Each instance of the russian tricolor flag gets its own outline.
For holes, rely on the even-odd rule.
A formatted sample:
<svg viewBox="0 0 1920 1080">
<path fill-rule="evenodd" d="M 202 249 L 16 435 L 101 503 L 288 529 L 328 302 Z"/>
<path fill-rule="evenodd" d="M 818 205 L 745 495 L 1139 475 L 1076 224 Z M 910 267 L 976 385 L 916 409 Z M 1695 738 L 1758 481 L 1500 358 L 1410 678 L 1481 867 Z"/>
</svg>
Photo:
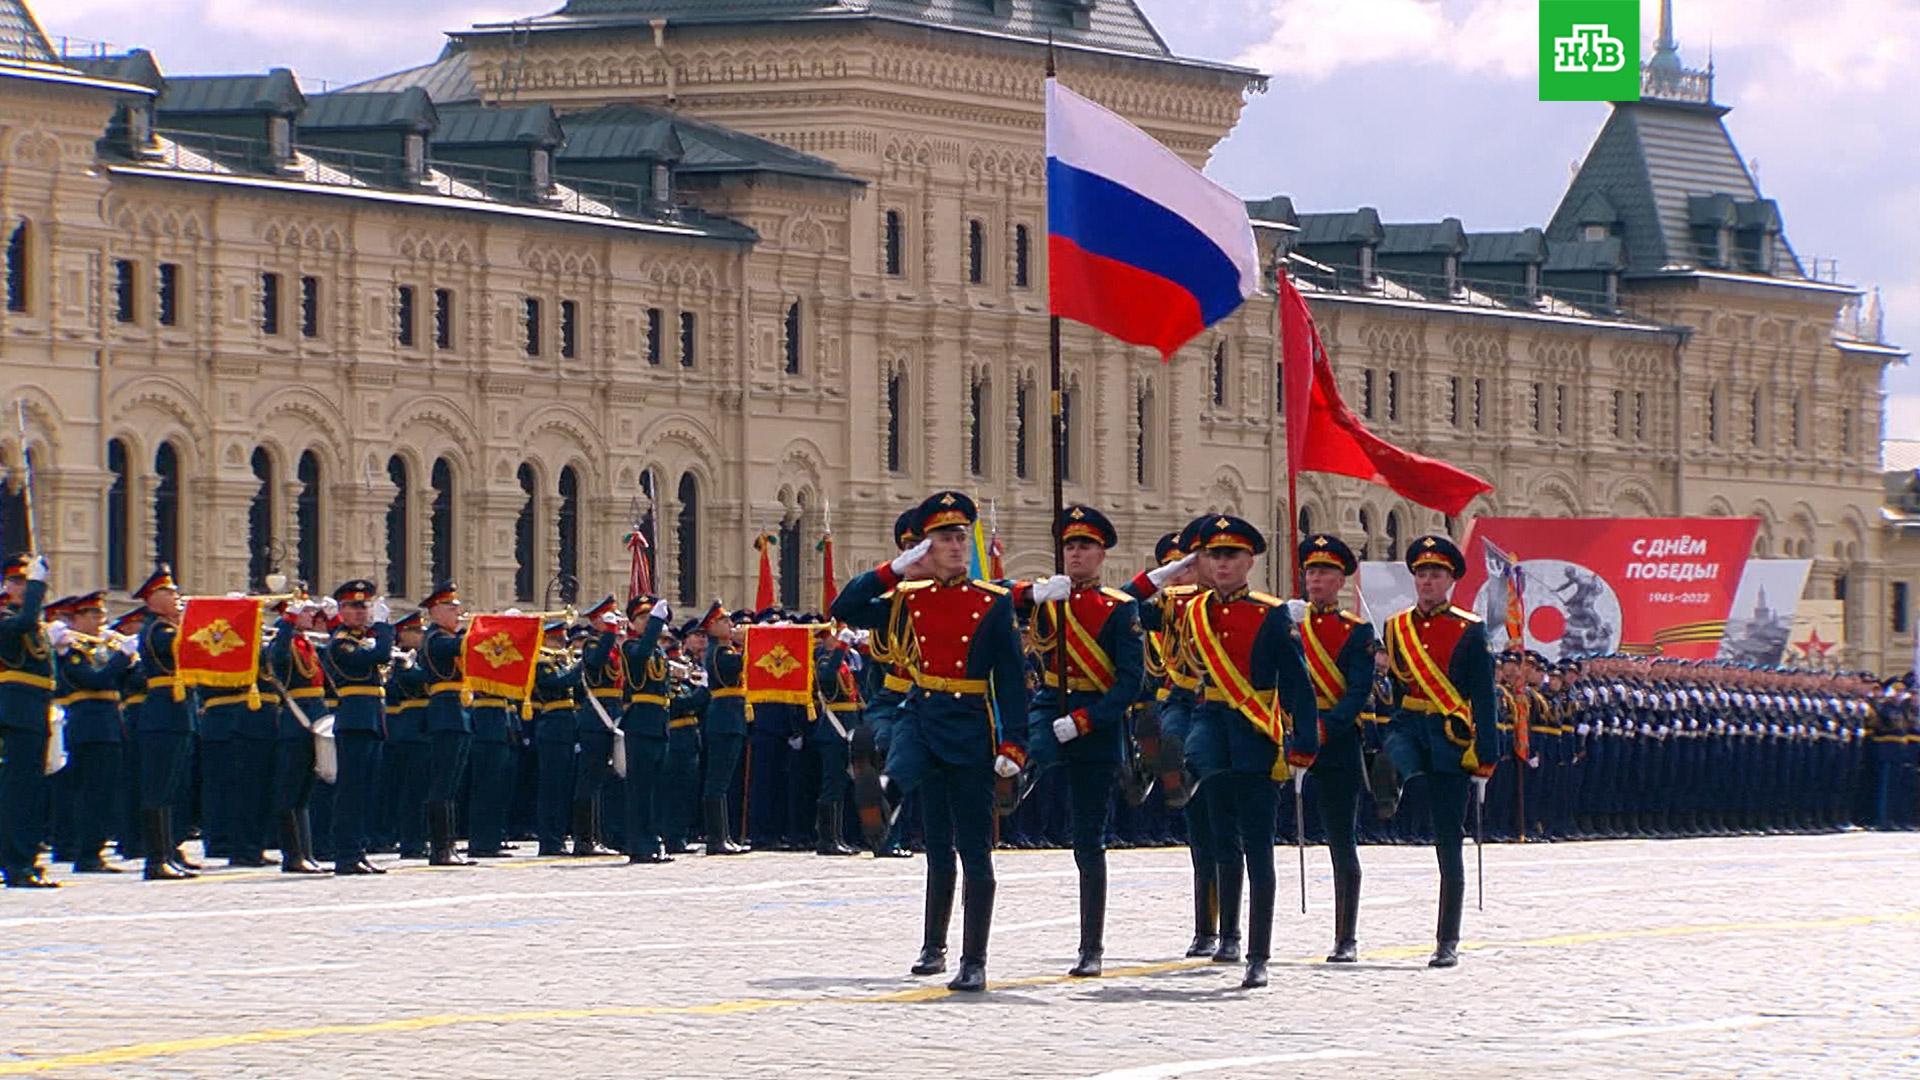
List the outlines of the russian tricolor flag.
<svg viewBox="0 0 1920 1080">
<path fill-rule="evenodd" d="M 1126 342 L 1156 348 L 1166 360 L 1199 332 L 1229 315 L 1259 288 L 1258 253 L 1244 203 L 1124 118 L 1048 79 L 1046 85 L 1046 149 L 1047 153 L 1050 305 L 1052 314 L 1090 325 Z"/>
</svg>

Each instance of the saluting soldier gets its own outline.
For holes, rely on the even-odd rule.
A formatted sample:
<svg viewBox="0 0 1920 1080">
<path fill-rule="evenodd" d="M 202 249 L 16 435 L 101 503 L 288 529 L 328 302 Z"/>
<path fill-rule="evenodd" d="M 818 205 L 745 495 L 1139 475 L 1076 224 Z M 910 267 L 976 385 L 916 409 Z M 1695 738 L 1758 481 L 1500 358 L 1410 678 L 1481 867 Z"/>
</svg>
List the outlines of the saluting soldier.
<svg viewBox="0 0 1920 1080">
<path fill-rule="evenodd" d="M 1101 585 L 1101 569 L 1118 536 L 1108 517 L 1092 506 L 1074 505 L 1063 509 L 1053 526 L 1054 540 L 1063 547 L 1065 572 L 1016 589 L 1016 611 L 1029 611 L 1029 635 L 1042 681 L 1030 705 L 1028 742 L 1035 770 L 1061 765 L 1068 781 L 1072 843 L 1079 882 L 1080 939 L 1078 961 L 1068 974 L 1092 978 L 1102 972 L 1107 882 L 1105 840 L 1114 785 L 1127 751 L 1126 719 L 1144 678 L 1144 652 L 1137 606 L 1131 594 Z M 1061 687 L 1061 650 L 1065 653 L 1066 686 Z"/>
<path fill-rule="evenodd" d="M 735 842 L 730 835 L 728 800 L 734 774 L 741 758 L 747 734 L 747 723 L 742 649 L 735 643 L 735 622 L 717 599 L 708 609 L 697 627 L 708 639 L 703 661 L 708 681 L 709 702 L 701 731 L 707 754 L 702 796 L 707 855 L 732 855 L 746 853 L 751 848 Z"/>
<path fill-rule="evenodd" d="M 1185 648 L 1192 668 L 1203 673 L 1203 693 L 1188 743 L 1188 757 L 1202 777 L 1202 791 L 1214 819 L 1221 908 L 1220 946 L 1212 959 L 1221 964 L 1240 959 L 1239 909 L 1243 867 L 1250 897 L 1244 989 L 1267 986 L 1276 885 L 1274 853 L 1278 785 L 1312 764 L 1318 748 L 1318 724 L 1314 693 L 1286 601 L 1248 588 L 1248 580 L 1255 559 L 1266 552 L 1266 540 L 1252 524 L 1231 515 L 1217 515 L 1199 529 L 1199 544 L 1211 578 L 1210 590 L 1190 601 L 1184 614 Z"/>
<path fill-rule="evenodd" d="M 298 597 L 285 603 L 262 661 L 263 672 L 281 687 L 275 754 L 272 804 L 277 815 L 280 837 L 282 873 L 321 874 L 325 869 L 315 861 L 309 806 L 315 783 L 314 721 L 326 713 L 329 688 L 319 653 L 308 634 L 318 630 L 319 605 Z"/>
<path fill-rule="evenodd" d="M 0 869 L 8 888 L 52 888 L 58 884 L 46 878 L 38 864 L 40 843 L 46 833 L 48 796 L 45 760 L 50 733 L 50 711 L 55 683 L 53 651 L 41 618 L 47 597 L 50 566 L 44 556 L 21 554 L 8 557 L 0 571 L 4 580 L 5 608 L 0 610 Z"/>
<path fill-rule="evenodd" d="M 1414 577 L 1416 605 L 1389 618 L 1385 632 L 1396 701 L 1383 752 L 1375 761 L 1374 793 L 1387 807 L 1397 803 L 1401 783 L 1415 776 L 1426 776 L 1429 809 L 1440 874 L 1440 893 L 1435 950 L 1428 965 L 1441 968 L 1456 966 L 1465 883 L 1461 835 L 1470 783 L 1482 789 L 1497 760 L 1495 700 L 1492 659 L 1481 617 L 1449 603 L 1452 588 L 1465 571 L 1465 558 L 1456 545 L 1444 536 L 1430 535 L 1414 540 L 1404 558 Z"/>
<path fill-rule="evenodd" d="M 857 628 L 898 627 L 897 640 L 917 687 L 900 712 L 883 774 L 863 767 L 854 779 L 870 846 L 878 846 L 907 792 L 920 792 L 929 872 L 922 954 L 911 970 L 922 975 L 943 972 L 957 856 L 965 868 L 962 963 L 949 989 L 978 993 L 986 988 L 985 964 L 996 888 L 991 855 L 995 776 L 1012 780 L 1025 764 L 1025 671 L 1010 598 L 1005 587 L 968 577 L 970 530 L 977 514 L 972 499 L 961 493 L 943 490 L 922 503 L 916 520 L 922 540 L 887 564 L 854 578 L 833 604 L 833 617 Z"/>
<path fill-rule="evenodd" d="M 660 864 L 673 861 L 664 841 L 660 824 L 665 801 L 661 784 L 667 764 L 672 693 L 666 644 L 671 605 L 663 598 L 648 604 L 647 597 L 635 597 L 628 605 L 627 625 L 635 618 L 645 619 L 639 633 L 622 643 L 620 655 L 625 674 L 624 705 L 620 722 L 625 744 L 627 774 L 625 782 L 626 832 L 628 864 Z M 618 625 L 619 616 L 610 609 L 601 618 L 611 616 Z"/>
<path fill-rule="evenodd" d="M 137 639 L 122 639 L 119 648 L 72 640 L 69 631 L 93 638 L 102 638 L 106 612 L 103 590 L 66 599 L 58 615 L 67 621 L 49 628 L 50 640 L 57 652 L 57 701 L 66 711 L 65 739 L 70 758 L 64 772 L 72 797 L 72 864 L 75 873 L 118 873 L 118 869 L 105 862 L 102 851 L 110 827 L 116 787 L 121 774 L 124 733 L 121 706 L 121 691 L 137 652 Z"/>
<path fill-rule="evenodd" d="M 1369 705 L 1373 688 L 1373 628 L 1367 620 L 1339 606 L 1340 595 L 1359 563 L 1350 547 L 1337 536 L 1320 532 L 1304 538 L 1298 546 L 1297 557 L 1308 610 L 1300 639 L 1312 684 L 1323 734 L 1320 748 L 1309 774 L 1333 869 L 1335 908 L 1335 945 L 1327 963 L 1354 963 L 1357 959 L 1356 930 L 1362 875 L 1355 838 L 1356 800 L 1363 786 L 1361 714 Z"/>
<path fill-rule="evenodd" d="M 344 876 L 386 873 L 367 858 L 368 825 L 386 731 L 384 669 L 391 663 L 394 637 L 387 600 L 375 596 L 376 585 L 369 579 L 353 579 L 342 584 L 332 595 L 339 607 L 340 623 L 319 656 L 339 699 L 335 714 L 338 767 L 332 821 L 334 874 Z"/>
<path fill-rule="evenodd" d="M 139 798 L 143 827 L 146 880 L 174 880 L 197 876 L 198 867 L 186 860 L 175 844 L 172 819 L 174 806 L 190 774 L 195 704 L 191 690 L 178 680 L 176 648 L 182 608 L 177 585 L 165 563 L 132 594 L 147 605 L 149 613 L 140 633 L 140 662 L 147 674 L 146 697 L 139 710 L 136 725 L 140 763 Z"/>
<path fill-rule="evenodd" d="M 470 751 L 472 727 L 460 657 L 465 634 L 460 625 L 463 605 L 453 581 L 438 582 L 420 604 L 430 623 L 423 638 L 418 657 L 427 679 L 428 698 L 427 725 L 430 742 L 430 764 L 427 800 L 430 866 L 474 865 L 473 861 L 460 855 L 454 847 L 454 804 Z"/>
</svg>

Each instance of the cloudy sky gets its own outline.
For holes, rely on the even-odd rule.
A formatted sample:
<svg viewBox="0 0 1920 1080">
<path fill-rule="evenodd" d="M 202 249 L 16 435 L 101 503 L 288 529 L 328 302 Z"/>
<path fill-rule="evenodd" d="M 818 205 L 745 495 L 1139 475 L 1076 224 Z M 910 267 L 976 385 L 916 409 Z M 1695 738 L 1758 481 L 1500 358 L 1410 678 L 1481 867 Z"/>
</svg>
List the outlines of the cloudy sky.
<svg viewBox="0 0 1920 1080">
<path fill-rule="evenodd" d="M 1210 171 L 1247 197 L 1287 193 L 1303 211 L 1375 206 L 1387 220 L 1430 220 L 1453 214 L 1474 230 L 1543 225 L 1605 116 L 1605 105 L 1538 102 L 1535 0 L 1138 0 L 1178 53 L 1251 65 L 1273 74 L 1270 90 L 1253 100 Z M 1796 251 L 1852 283 L 1882 288 L 1891 341 L 1920 349 L 1920 33 L 1920 0 L 1676 0 L 1682 59 L 1703 66 L 1712 47 L 1718 100 L 1735 107 L 1726 122 L 1765 193 L 1778 200 Z M 425 61 L 438 51 L 442 30 L 551 9 L 551 0 L 28 0 L 51 34 L 153 49 L 169 72 L 243 71 L 290 65 L 309 83 L 351 81 Z M 1889 379 L 1889 436 L 1920 439 L 1920 366 L 1895 371 Z M 1658 2 L 1643 0 L 1645 41 L 1652 42 Z"/>
</svg>

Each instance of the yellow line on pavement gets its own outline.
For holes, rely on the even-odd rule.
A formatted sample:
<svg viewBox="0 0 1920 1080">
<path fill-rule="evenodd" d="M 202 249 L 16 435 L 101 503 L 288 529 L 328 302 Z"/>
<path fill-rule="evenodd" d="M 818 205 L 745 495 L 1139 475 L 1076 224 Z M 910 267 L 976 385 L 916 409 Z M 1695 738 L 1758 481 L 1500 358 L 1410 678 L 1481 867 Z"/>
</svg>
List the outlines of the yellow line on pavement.
<svg viewBox="0 0 1920 1080">
<path fill-rule="evenodd" d="M 331 1037 L 404 1033 L 480 1024 L 495 1025 L 619 1018 L 732 1015 L 817 1006 L 914 1004 L 961 996 L 936 983 L 884 994 L 811 998 L 747 998 L 693 1005 L 642 1005 L 479 1013 L 450 1013 L 368 1022 L 267 1029 L 134 1044 L 19 1061 L 0 1062 L 0 1076 L 34 1075 L 255 1045 L 281 1043 Z M 1688 924 L 1588 932 L 1506 941 L 1466 942 L 1462 951 L 1563 948 L 1622 941 L 1791 931 L 1798 932 L 1920 923 L 1920 911 L 1817 919 Z M 1186 959 L 1110 968 L 1103 979 L 1148 977 L 1214 966 L 1207 959 Z M 1089 982 L 1063 975 L 1044 975 L 992 981 L 992 989 L 1003 990 L 1048 987 Z M 1430 953 L 1430 944 L 1370 949 L 1363 958 L 1372 961 L 1416 958 Z M 1298 964 L 1321 964 L 1318 956 L 1296 960 Z"/>
</svg>

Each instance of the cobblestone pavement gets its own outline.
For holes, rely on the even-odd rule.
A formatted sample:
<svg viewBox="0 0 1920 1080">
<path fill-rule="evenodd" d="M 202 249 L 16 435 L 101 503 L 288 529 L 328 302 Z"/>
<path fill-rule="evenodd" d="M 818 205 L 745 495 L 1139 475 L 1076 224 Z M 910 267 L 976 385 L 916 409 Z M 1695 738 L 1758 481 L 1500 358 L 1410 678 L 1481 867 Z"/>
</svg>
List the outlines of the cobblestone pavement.
<svg viewBox="0 0 1920 1080">
<path fill-rule="evenodd" d="M 824 859 L 783 853 L 635 868 L 613 860 L 516 860 L 473 869 L 411 868 L 377 879 L 289 878 L 272 871 L 223 871 L 180 885 L 86 876 L 53 893 L 0 893 L 0 1076 L 518 1076 L 1103 1077 L 1112 1080 L 1283 1075 L 1486 1076 L 1920 1076 L 1920 834 L 1841 835 L 1489 847 L 1486 911 L 1468 910 L 1462 966 L 1450 972 L 1425 969 L 1433 922 L 1431 853 L 1417 848 L 1366 848 L 1360 966 L 1326 967 L 1332 897 L 1324 851 L 1309 850 L 1311 916 L 1298 915 L 1292 852 L 1284 849 L 1272 987 L 1250 995 L 1237 989 L 1239 970 L 1177 959 L 1189 940 L 1189 870 L 1182 850 L 1114 852 L 1106 979 L 1066 980 L 1076 941 L 1074 869 L 1068 852 L 1002 853 L 989 995 L 963 998 L 904 972 L 919 943 L 922 862 Z"/>
</svg>

